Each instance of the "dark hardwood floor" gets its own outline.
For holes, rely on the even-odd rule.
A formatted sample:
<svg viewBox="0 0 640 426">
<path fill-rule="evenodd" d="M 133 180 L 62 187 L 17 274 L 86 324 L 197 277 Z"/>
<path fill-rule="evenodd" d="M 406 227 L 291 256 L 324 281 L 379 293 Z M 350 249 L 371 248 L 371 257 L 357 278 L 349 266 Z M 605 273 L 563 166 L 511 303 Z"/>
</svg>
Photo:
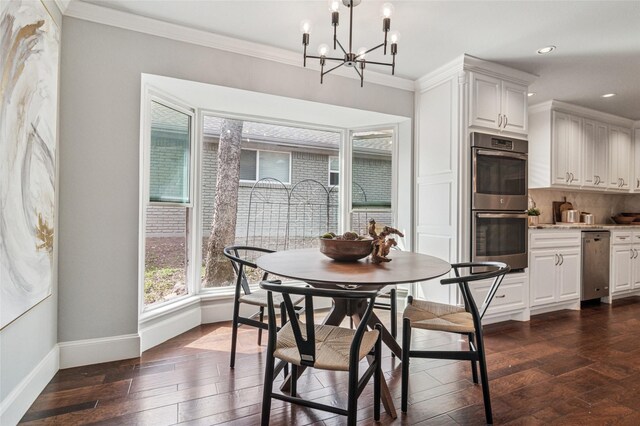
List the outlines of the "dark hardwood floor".
<svg viewBox="0 0 640 426">
<path fill-rule="evenodd" d="M 617 300 L 612 307 L 604 304 L 588 306 L 580 311 L 562 311 L 536 316 L 529 323 L 510 322 L 485 326 L 495 423 L 519 425 L 559 424 L 602 425 L 609 424 L 640 425 L 640 297 Z M 256 346 L 256 329 L 241 328 L 236 369 L 228 369 L 230 322 L 197 327 L 144 353 L 141 358 L 63 370 L 59 371 L 22 419 L 25 424 L 92 424 L 209 425 L 220 424 L 259 425 L 262 387 L 262 372 L 265 347 Z M 410 403 L 408 415 L 400 414 L 400 364 L 386 349 L 383 369 L 398 407 L 399 417 L 394 422 L 383 412 L 380 423 L 435 425 L 482 424 L 484 417 L 480 386 L 472 385 L 469 362 L 415 360 L 411 362 Z M 346 405 L 346 374 L 309 370 L 300 379 L 298 390 L 302 396 L 321 402 Z M 297 407 L 273 400 L 271 416 L 271 425 L 344 425 L 344 418 L 333 414 Z M 416 330 L 412 347 L 457 348 L 462 344 L 457 338 L 440 333 Z M 358 401 L 361 424 L 373 424 L 372 387 L 370 383 Z"/>
</svg>

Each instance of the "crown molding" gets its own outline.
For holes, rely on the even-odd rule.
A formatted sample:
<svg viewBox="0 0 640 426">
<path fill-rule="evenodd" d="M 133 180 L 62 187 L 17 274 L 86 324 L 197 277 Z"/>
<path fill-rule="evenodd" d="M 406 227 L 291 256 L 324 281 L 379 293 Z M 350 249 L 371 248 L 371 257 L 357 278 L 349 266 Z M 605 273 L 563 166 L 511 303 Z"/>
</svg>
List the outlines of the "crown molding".
<svg viewBox="0 0 640 426">
<path fill-rule="evenodd" d="M 558 111 L 570 114 L 578 115 L 584 118 L 605 122 L 605 123 L 627 128 L 631 128 L 640 123 L 627 118 L 580 106 L 556 100 L 549 100 L 529 107 L 529 113 L 533 114 L 541 112 L 545 112 Z"/>
<path fill-rule="evenodd" d="M 426 90 L 432 85 L 457 73 L 466 72 L 478 72 L 493 77 L 523 85 L 528 86 L 537 78 L 537 76 L 523 71 L 507 67 L 503 65 L 483 60 L 470 55 L 464 54 L 421 77 L 415 83 L 415 91 L 421 91 Z"/>
<path fill-rule="evenodd" d="M 303 68 L 301 53 L 253 42 L 242 40 L 184 26 L 165 22 L 76 0 L 55 0 L 59 3 L 69 2 L 64 12 L 66 16 L 147 34 L 234 53 Z M 414 81 L 371 71 L 367 73 L 365 83 L 371 83 L 414 92 Z M 359 80 L 357 74 L 340 69 L 333 74 Z M 319 71 L 320 67 L 312 64 L 306 68 Z"/>
<path fill-rule="evenodd" d="M 54 0 L 54 2 L 62 14 L 64 15 L 68 8 L 72 0 Z"/>
</svg>

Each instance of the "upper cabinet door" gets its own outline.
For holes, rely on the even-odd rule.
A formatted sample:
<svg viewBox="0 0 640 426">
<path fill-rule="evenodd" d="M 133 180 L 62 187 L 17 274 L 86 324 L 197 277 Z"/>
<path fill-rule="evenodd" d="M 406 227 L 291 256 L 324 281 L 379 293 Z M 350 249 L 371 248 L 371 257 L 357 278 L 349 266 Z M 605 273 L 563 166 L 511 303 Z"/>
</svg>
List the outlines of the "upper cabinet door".
<svg viewBox="0 0 640 426">
<path fill-rule="evenodd" d="M 528 91 L 527 87 L 506 81 L 502 81 L 502 109 L 503 119 L 502 128 L 507 131 L 526 134 L 528 130 L 527 95 Z"/>
<path fill-rule="evenodd" d="M 570 115 L 558 112 L 553 112 L 552 139 L 552 184 L 561 185 L 568 185 L 570 180 L 569 163 L 569 147 L 571 135 Z"/>
<path fill-rule="evenodd" d="M 594 121 L 585 119 L 584 118 L 582 126 L 583 156 L 583 185 L 587 187 L 597 187 L 597 181 L 598 181 L 595 170 L 595 163 L 597 159 L 595 155 L 596 149 L 596 125 Z"/>
<path fill-rule="evenodd" d="M 594 157 L 594 167 L 593 171 L 596 181 L 594 186 L 603 189 L 607 187 L 608 166 L 609 160 L 609 146 L 608 127 L 605 123 L 595 122 L 595 143 L 594 150 L 592 153 Z"/>
<path fill-rule="evenodd" d="M 632 156 L 631 135 L 630 129 L 623 128 L 615 126 L 609 126 L 609 188 L 621 190 L 627 190 L 632 187 L 631 176 L 631 160 Z"/>
<path fill-rule="evenodd" d="M 477 126 L 494 129 L 501 129 L 503 119 L 501 115 L 501 87 L 502 81 L 499 79 L 482 75 L 481 74 L 471 73 L 470 122 L 471 126 Z"/>
</svg>

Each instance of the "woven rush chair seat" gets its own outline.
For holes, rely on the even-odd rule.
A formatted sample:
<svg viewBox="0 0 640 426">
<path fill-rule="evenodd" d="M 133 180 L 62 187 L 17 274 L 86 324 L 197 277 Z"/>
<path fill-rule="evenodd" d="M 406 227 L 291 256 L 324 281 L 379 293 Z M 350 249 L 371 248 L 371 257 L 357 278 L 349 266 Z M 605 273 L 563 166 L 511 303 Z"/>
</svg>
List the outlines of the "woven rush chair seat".
<svg viewBox="0 0 640 426">
<path fill-rule="evenodd" d="M 407 306 L 404 311 L 403 317 L 409 319 L 413 328 L 459 333 L 472 333 L 475 331 L 473 318 L 471 314 L 461 307 L 423 300 L 414 299 Z"/>
<path fill-rule="evenodd" d="M 349 358 L 350 348 L 355 335 L 355 330 L 334 326 L 314 324 L 315 336 L 316 356 L 314 367 L 321 369 L 339 371 L 349 371 Z M 290 321 L 278 332 L 277 337 L 274 357 L 295 365 L 302 366 L 299 352 Z M 359 351 L 358 360 L 362 360 L 374 347 L 378 339 L 379 330 L 371 330 L 364 333 Z M 305 327 L 301 324 L 302 335 L 306 339 Z"/>
<path fill-rule="evenodd" d="M 440 280 L 441 285 L 456 284 L 464 302 L 464 307 L 416 299 L 408 295 L 408 304 L 404 312 L 403 331 L 401 410 L 406 413 L 408 409 L 409 379 L 409 364 L 411 358 L 426 358 L 470 361 L 473 383 L 478 385 L 478 364 L 480 372 L 486 423 L 493 424 L 489 385 L 481 320 L 495 296 L 504 277 L 511 270 L 507 264 L 499 262 L 468 262 L 468 263 L 451 264 L 455 277 Z M 411 336 L 413 328 L 467 335 L 470 350 L 429 350 L 416 350 L 412 348 Z M 468 286 L 483 280 L 493 280 L 491 285 L 479 309 Z M 487 271 L 473 274 L 474 269 Z M 461 276 L 461 271 L 469 271 L 466 276 Z"/>
<path fill-rule="evenodd" d="M 268 306 L 267 297 L 267 291 L 260 289 L 256 290 L 249 294 L 242 295 L 239 299 L 240 302 L 255 306 L 266 307 Z M 275 294 L 273 298 L 275 303 L 279 305 L 283 302 L 283 298 L 280 294 Z M 300 296 L 291 298 L 295 306 L 304 300 L 304 296 Z"/>
</svg>

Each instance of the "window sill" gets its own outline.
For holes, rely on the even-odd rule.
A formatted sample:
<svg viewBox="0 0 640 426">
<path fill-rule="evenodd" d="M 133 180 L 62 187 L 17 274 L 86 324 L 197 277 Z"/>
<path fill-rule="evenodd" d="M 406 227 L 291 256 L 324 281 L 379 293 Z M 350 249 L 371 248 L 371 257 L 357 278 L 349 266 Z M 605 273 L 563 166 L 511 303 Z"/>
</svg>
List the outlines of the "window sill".
<svg viewBox="0 0 640 426">
<path fill-rule="evenodd" d="M 200 295 L 190 295 L 171 303 L 168 303 L 162 306 L 141 313 L 139 317 L 139 326 L 163 316 L 172 314 L 175 312 L 193 305 L 199 304 L 201 299 Z"/>
</svg>

